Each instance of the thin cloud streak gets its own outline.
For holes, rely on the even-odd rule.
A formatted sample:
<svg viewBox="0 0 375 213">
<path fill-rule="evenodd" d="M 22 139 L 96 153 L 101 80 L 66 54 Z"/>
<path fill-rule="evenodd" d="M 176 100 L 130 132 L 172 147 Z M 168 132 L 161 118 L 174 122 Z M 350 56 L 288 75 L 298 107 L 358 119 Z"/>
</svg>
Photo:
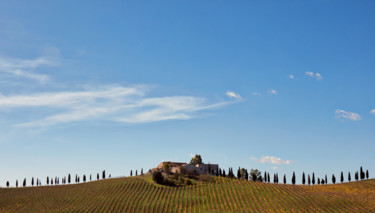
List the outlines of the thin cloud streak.
<svg viewBox="0 0 375 213">
<path fill-rule="evenodd" d="M 362 119 L 361 117 L 358 113 L 350 112 L 345 111 L 345 110 L 338 109 L 335 111 L 336 117 L 336 118 L 340 119 L 344 119 L 354 121 L 358 121 Z"/>
<path fill-rule="evenodd" d="M 46 57 L 40 57 L 32 60 L 28 59 L 22 59 L 6 58 L 0 57 L 0 72 L 11 74 L 12 76 L 26 78 L 39 81 L 41 83 L 45 83 L 51 78 L 47 75 L 35 73 L 31 71 L 37 68 L 37 67 L 44 66 L 53 66 L 58 64 L 54 58 Z"/>
<path fill-rule="evenodd" d="M 375 109 L 372 109 L 370 113 L 374 115 L 375 115 Z"/>
<path fill-rule="evenodd" d="M 43 93 L 19 96 L 4 96 L 0 94 L 0 110 L 25 110 L 38 109 L 42 112 L 46 109 L 53 109 L 53 113 L 39 116 L 41 118 L 36 120 L 24 122 L 16 125 L 18 127 L 29 127 L 48 126 L 71 122 L 82 121 L 97 119 L 129 123 L 146 123 L 169 120 L 185 120 L 194 118 L 199 116 L 199 112 L 206 110 L 214 109 L 238 102 L 239 101 L 223 101 L 215 103 L 209 103 L 206 98 L 189 96 L 147 97 L 147 92 L 150 88 L 144 85 L 131 87 L 111 86 L 103 87 L 95 90 L 67 92 Z"/>
</svg>

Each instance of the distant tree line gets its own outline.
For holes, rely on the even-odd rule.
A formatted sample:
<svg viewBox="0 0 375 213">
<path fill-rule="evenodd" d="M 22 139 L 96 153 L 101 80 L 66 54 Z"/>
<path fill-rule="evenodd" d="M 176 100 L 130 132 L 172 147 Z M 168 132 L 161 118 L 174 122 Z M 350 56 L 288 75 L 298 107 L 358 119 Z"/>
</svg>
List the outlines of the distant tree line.
<svg viewBox="0 0 375 213">
<path fill-rule="evenodd" d="M 71 178 L 71 174 L 69 173 L 67 177 L 65 176 L 61 178 L 56 176 L 57 177 L 53 177 L 47 176 L 46 179 L 46 185 L 52 185 L 69 184 L 73 183 Z M 41 179 L 32 177 L 30 182 L 30 186 L 42 186 L 42 182 Z M 82 176 L 82 181 L 84 182 L 88 181 L 92 181 L 92 175 L 86 176 L 84 173 Z M 76 174 L 75 177 L 75 183 L 80 183 L 81 181 L 81 177 Z M 22 187 L 26 187 L 27 185 L 27 180 L 28 179 L 24 178 L 22 183 Z M 106 173 L 104 169 L 102 172 L 102 179 L 105 179 L 106 177 Z M 16 188 L 19 187 L 18 180 L 15 181 L 15 186 Z M 10 187 L 10 182 L 8 181 L 6 181 L 6 187 Z M 99 173 L 97 173 L 97 180 L 99 180 Z M 111 174 L 109 174 L 109 179 L 111 176 Z"/>
</svg>

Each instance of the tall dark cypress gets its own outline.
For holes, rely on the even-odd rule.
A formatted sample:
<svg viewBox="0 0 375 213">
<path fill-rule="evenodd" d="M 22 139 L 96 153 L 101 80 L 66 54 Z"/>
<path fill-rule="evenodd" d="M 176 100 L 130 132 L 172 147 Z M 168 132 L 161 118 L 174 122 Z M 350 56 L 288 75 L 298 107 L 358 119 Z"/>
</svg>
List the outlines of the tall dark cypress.
<svg viewBox="0 0 375 213">
<path fill-rule="evenodd" d="M 130 172 L 130 177 L 132 177 L 132 169 Z"/>
<path fill-rule="evenodd" d="M 97 173 L 97 180 L 101 179 L 100 178 L 99 173 Z"/>
<path fill-rule="evenodd" d="M 351 175 L 349 171 L 348 173 L 348 180 L 350 183 L 351 179 Z"/>
<path fill-rule="evenodd" d="M 344 176 L 342 171 L 341 173 L 340 182 L 343 183 L 344 181 Z"/>
<path fill-rule="evenodd" d="M 241 176 L 240 166 L 237 171 L 237 178 L 239 179 L 243 178 Z"/>
<path fill-rule="evenodd" d="M 46 184 L 49 185 L 49 177 L 47 176 L 46 180 Z"/>
<path fill-rule="evenodd" d="M 311 183 L 310 173 L 309 175 L 308 173 L 308 185 L 312 184 Z"/>
<path fill-rule="evenodd" d="M 68 177 L 68 182 L 70 185 L 71 181 L 71 176 L 69 172 Z"/>
<path fill-rule="evenodd" d="M 358 170 L 355 174 L 355 180 L 358 181 L 359 179 Z"/>
<path fill-rule="evenodd" d="M 18 180 L 16 180 L 16 187 L 18 187 Z"/>
<path fill-rule="evenodd" d="M 34 186 L 34 178 L 32 177 L 31 185 Z"/>
<path fill-rule="evenodd" d="M 26 185 L 26 178 L 24 178 L 23 185 L 24 188 Z"/>
<path fill-rule="evenodd" d="M 325 174 L 325 184 L 328 184 L 327 174 L 326 176 Z"/>
<path fill-rule="evenodd" d="M 105 179 L 106 178 L 105 171 L 104 169 L 102 172 L 102 179 Z"/>
<path fill-rule="evenodd" d="M 364 174 L 362 166 L 360 168 L 360 179 L 363 180 L 365 176 L 365 174 Z"/>
<path fill-rule="evenodd" d="M 302 183 L 304 186 L 306 181 L 305 177 L 305 173 L 303 172 L 302 179 Z"/>
<path fill-rule="evenodd" d="M 296 180 L 295 173 L 296 172 L 293 172 L 292 179 L 292 184 L 294 185 Z"/>
<path fill-rule="evenodd" d="M 268 178 L 267 176 L 268 180 L 268 183 L 270 183 L 270 176 L 268 172 Z"/>
<path fill-rule="evenodd" d="M 321 184 L 320 179 L 321 178 L 317 178 L 317 184 L 320 185 Z"/>
<path fill-rule="evenodd" d="M 265 182 L 267 182 L 267 174 L 265 170 L 264 174 Z"/>
<path fill-rule="evenodd" d="M 313 172 L 312 177 L 312 185 L 315 185 L 315 174 Z"/>
<path fill-rule="evenodd" d="M 283 181 L 285 185 L 286 183 L 286 175 L 284 173 L 284 176 Z"/>
<path fill-rule="evenodd" d="M 334 175 L 333 173 L 332 178 L 332 183 L 335 184 L 336 180 L 335 176 Z"/>
</svg>

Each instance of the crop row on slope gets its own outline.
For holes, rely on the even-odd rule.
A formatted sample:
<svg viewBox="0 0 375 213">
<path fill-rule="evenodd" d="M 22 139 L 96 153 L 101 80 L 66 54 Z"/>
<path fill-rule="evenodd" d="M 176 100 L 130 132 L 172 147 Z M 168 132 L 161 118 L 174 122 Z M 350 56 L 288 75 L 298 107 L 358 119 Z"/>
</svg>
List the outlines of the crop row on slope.
<svg viewBox="0 0 375 213">
<path fill-rule="evenodd" d="M 142 179 L 133 177 L 103 180 L 83 184 L 69 185 L 0 189 L 0 212 L 120 212 L 251 212 L 375 212 L 375 180 L 364 181 L 352 183 L 318 186 L 310 186 L 274 184 L 224 178 L 215 178 L 215 182 L 182 187 L 166 187 L 153 184 Z"/>
</svg>

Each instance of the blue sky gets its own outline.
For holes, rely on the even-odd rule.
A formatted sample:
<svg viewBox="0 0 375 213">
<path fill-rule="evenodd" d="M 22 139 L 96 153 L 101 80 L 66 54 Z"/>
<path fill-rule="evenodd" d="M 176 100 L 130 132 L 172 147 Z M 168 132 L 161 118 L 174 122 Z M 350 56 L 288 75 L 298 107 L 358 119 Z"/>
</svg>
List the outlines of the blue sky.
<svg viewBox="0 0 375 213">
<path fill-rule="evenodd" d="M 8 179 L 13 186 L 16 179 L 39 177 L 44 181 L 46 176 L 62 176 L 68 174 L 95 174 L 105 169 L 114 176 L 128 175 L 131 169 L 146 170 L 155 166 L 162 160 L 189 161 L 192 154 L 201 154 L 204 162 L 217 163 L 225 169 L 238 166 L 283 174 L 316 172 L 317 176 L 354 172 L 361 166 L 369 170 L 371 177 L 375 173 L 373 156 L 375 132 L 375 28 L 375 4 L 371 1 L 218 1 L 107 1 L 1 1 L 0 6 L 0 149 L 0 185 L 4 186 Z"/>
</svg>

